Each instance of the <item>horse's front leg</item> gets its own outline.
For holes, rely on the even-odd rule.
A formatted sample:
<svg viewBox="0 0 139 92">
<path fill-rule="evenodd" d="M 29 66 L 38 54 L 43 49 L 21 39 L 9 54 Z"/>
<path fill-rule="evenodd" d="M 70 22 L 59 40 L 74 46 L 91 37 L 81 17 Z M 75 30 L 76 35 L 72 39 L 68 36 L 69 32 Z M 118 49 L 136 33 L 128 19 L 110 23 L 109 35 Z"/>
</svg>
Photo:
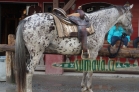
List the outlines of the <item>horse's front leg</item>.
<svg viewBox="0 0 139 92">
<path fill-rule="evenodd" d="M 83 92 L 87 90 L 86 79 L 87 72 L 83 72 L 83 76 L 81 84 L 82 89 L 80 90 Z"/>
<path fill-rule="evenodd" d="M 92 78 L 93 74 L 93 71 L 91 71 L 87 73 L 87 79 L 86 77 L 87 85 L 87 91 L 84 92 L 93 92 L 92 87 L 92 82 L 93 76 Z M 92 60 L 95 60 L 98 54 L 97 52 L 92 52 L 91 55 Z"/>
<path fill-rule="evenodd" d="M 83 92 L 93 92 L 92 89 L 92 78 L 93 72 L 83 72 L 83 76 L 81 84 L 82 89 L 80 90 Z"/>
<path fill-rule="evenodd" d="M 89 92 L 93 92 L 92 89 L 92 81 L 93 77 L 91 76 L 93 76 L 93 72 L 88 72 L 87 84 L 87 88 Z"/>
</svg>

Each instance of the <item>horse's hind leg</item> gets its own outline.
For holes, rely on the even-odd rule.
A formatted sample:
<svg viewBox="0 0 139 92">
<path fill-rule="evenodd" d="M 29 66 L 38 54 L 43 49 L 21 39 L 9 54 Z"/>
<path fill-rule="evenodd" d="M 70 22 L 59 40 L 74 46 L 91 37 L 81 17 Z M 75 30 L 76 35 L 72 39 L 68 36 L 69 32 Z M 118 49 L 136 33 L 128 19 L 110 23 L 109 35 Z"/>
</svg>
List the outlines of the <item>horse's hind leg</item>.
<svg viewBox="0 0 139 92">
<path fill-rule="evenodd" d="M 40 52 L 36 53 L 32 53 L 31 56 L 32 56 L 29 63 L 27 64 L 27 68 L 28 72 L 26 76 L 26 91 L 24 92 L 32 92 L 32 79 L 34 71 L 34 70 L 36 66 L 39 62 L 43 52 Z M 34 55 L 34 56 L 33 57 L 33 55 Z"/>
<path fill-rule="evenodd" d="M 26 76 L 26 88 L 25 92 L 32 92 L 32 80 L 33 74 L 29 73 L 27 73 Z"/>
</svg>

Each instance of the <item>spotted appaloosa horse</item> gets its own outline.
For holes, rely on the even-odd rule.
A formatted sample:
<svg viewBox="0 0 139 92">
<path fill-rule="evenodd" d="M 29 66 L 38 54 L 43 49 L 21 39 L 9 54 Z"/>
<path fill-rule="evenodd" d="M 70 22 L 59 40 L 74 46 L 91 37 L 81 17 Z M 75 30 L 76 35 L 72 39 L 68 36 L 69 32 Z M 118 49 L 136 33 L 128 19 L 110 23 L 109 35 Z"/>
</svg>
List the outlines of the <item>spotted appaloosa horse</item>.
<svg viewBox="0 0 139 92">
<path fill-rule="evenodd" d="M 55 50 L 58 53 L 65 55 L 72 55 L 79 54 L 81 51 L 81 44 L 78 39 L 79 38 L 72 37 L 74 38 L 59 38 L 57 32 L 56 27 L 54 30 L 50 30 L 51 25 L 55 26 L 54 19 L 50 14 L 46 13 L 38 13 L 33 15 L 26 18 L 20 22 L 17 29 L 16 39 L 15 52 L 16 56 L 15 54 L 16 59 L 15 62 L 17 73 L 16 80 L 17 78 L 17 86 L 18 92 L 32 92 L 32 78 L 34 71 L 34 69 L 39 62 L 40 59 L 44 51 L 47 49 Z M 94 28 L 95 32 L 95 33 L 87 37 L 88 48 L 90 52 L 91 58 L 88 59 L 94 59 L 98 56 L 98 52 L 103 45 L 105 35 L 112 26 L 118 22 L 122 23 L 126 30 L 128 30 L 126 32 L 129 36 L 133 31 L 131 22 L 132 16 L 130 9 L 134 6 L 132 5 L 128 6 L 120 6 L 110 7 L 106 9 L 100 10 L 92 13 L 86 14 L 89 18 Z M 82 92 L 93 92 L 91 87 L 92 85 L 92 78 L 93 72 L 84 72 L 83 74 L 83 78 L 81 84 L 82 88 Z M 30 57 L 28 61 L 27 59 L 27 53 L 29 53 Z"/>
</svg>

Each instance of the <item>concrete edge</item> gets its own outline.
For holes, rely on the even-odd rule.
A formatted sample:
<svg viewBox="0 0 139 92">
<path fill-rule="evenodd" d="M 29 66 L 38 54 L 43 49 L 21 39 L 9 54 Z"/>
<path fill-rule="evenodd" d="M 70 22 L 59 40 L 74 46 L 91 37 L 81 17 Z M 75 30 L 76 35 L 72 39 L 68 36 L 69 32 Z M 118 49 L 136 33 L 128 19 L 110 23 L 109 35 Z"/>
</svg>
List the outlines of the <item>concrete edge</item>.
<svg viewBox="0 0 139 92">
<path fill-rule="evenodd" d="M 139 75 L 135 74 L 137 75 L 133 74 L 115 74 L 101 73 L 93 73 L 93 77 L 97 77 L 106 78 L 112 77 L 110 78 L 139 78 Z M 48 75 L 61 76 L 81 76 L 84 74 L 82 73 L 78 73 L 70 72 L 66 72 L 68 73 L 58 74 L 50 74 Z M 49 74 L 45 74 L 45 72 L 36 72 L 33 74 L 40 75 L 47 75 Z"/>
<path fill-rule="evenodd" d="M 93 77 L 102 77 L 106 78 L 104 77 L 108 78 L 107 77 L 120 78 L 139 78 L 139 75 L 129 74 L 114 74 L 100 73 L 93 73 Z M 80 73 L 65 73 L 62 75 L 67 76 L 82 76 L 84 74 Z"/>
</svg>

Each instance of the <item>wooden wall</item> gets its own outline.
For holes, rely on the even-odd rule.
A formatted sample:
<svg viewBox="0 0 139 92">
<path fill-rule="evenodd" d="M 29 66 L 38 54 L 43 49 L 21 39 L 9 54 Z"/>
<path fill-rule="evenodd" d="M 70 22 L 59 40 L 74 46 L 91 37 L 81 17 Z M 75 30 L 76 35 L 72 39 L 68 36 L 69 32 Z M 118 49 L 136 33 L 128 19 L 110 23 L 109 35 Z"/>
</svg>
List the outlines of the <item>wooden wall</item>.
<svg viewBox="0 0 139 92">
<path fill-rule="evenodd" d="M 130 4 L 134 4 L 134 6 L 132 10 L 133 18 L 132 23 L 134 32 L 133 33 L 131 36 L 131 40 L 133 40 L 137 37 L 139 36 L 139 31 L 138 33 L 139 29 L 138 26 L 139 28 L 139 1 L 137 0 L 128 0 L 128 1 Z M 127 1 L 127 0 L 123 0 L 119 1 L 115 0 L 81 0 L 83 1 L 77 0 L 76 3 L 76 7 L 73 11 L 72 9 L 71 12 L 75 12 L 75 11 L 79 5 L 86 4 L 84 3 L 97 2 L 104 2 L 112 4 L 120 5 L 124 5 Z"/>
<path fill-rule="evenodd" d="M 139 31 L 138 33 L 139 27 L 138 29 L 139 23 L 139 1 L 137 0 L 128 0 L 128 1 L 130 4 L 134 4 L 134 6 L 132 10 L 133 16 L 133 22 L 132 20 L 133 25 L 133 29 L 134 31 L 131 37 L 131 41 L 132 40 L 139 36 Z M 119 1 L 115 0 L 76 0 L 75 5 L 76 3 L 76 6 L 74 10 L 71 9 L 70 11 L 71 13 L 74 12 L 75 12 L 75 11 L 79 5 L 86 4 L 84 3 L 97 2 L 104 2 L 112 4 L 120 5 L 124 5 L 127 1 L 127 0 L 123 0 Z M 21 2 L 19 3 L 26 2 L 38 2 L 39 6 L 43 7 L 43 3 L 46 2 L 53 2 L 53 0 L 2 0 L 4 1 L 0 1 L 1 2 Z M 59 0 L 60 2 L 64 2 L 68 0 Z"/>
</svg>

